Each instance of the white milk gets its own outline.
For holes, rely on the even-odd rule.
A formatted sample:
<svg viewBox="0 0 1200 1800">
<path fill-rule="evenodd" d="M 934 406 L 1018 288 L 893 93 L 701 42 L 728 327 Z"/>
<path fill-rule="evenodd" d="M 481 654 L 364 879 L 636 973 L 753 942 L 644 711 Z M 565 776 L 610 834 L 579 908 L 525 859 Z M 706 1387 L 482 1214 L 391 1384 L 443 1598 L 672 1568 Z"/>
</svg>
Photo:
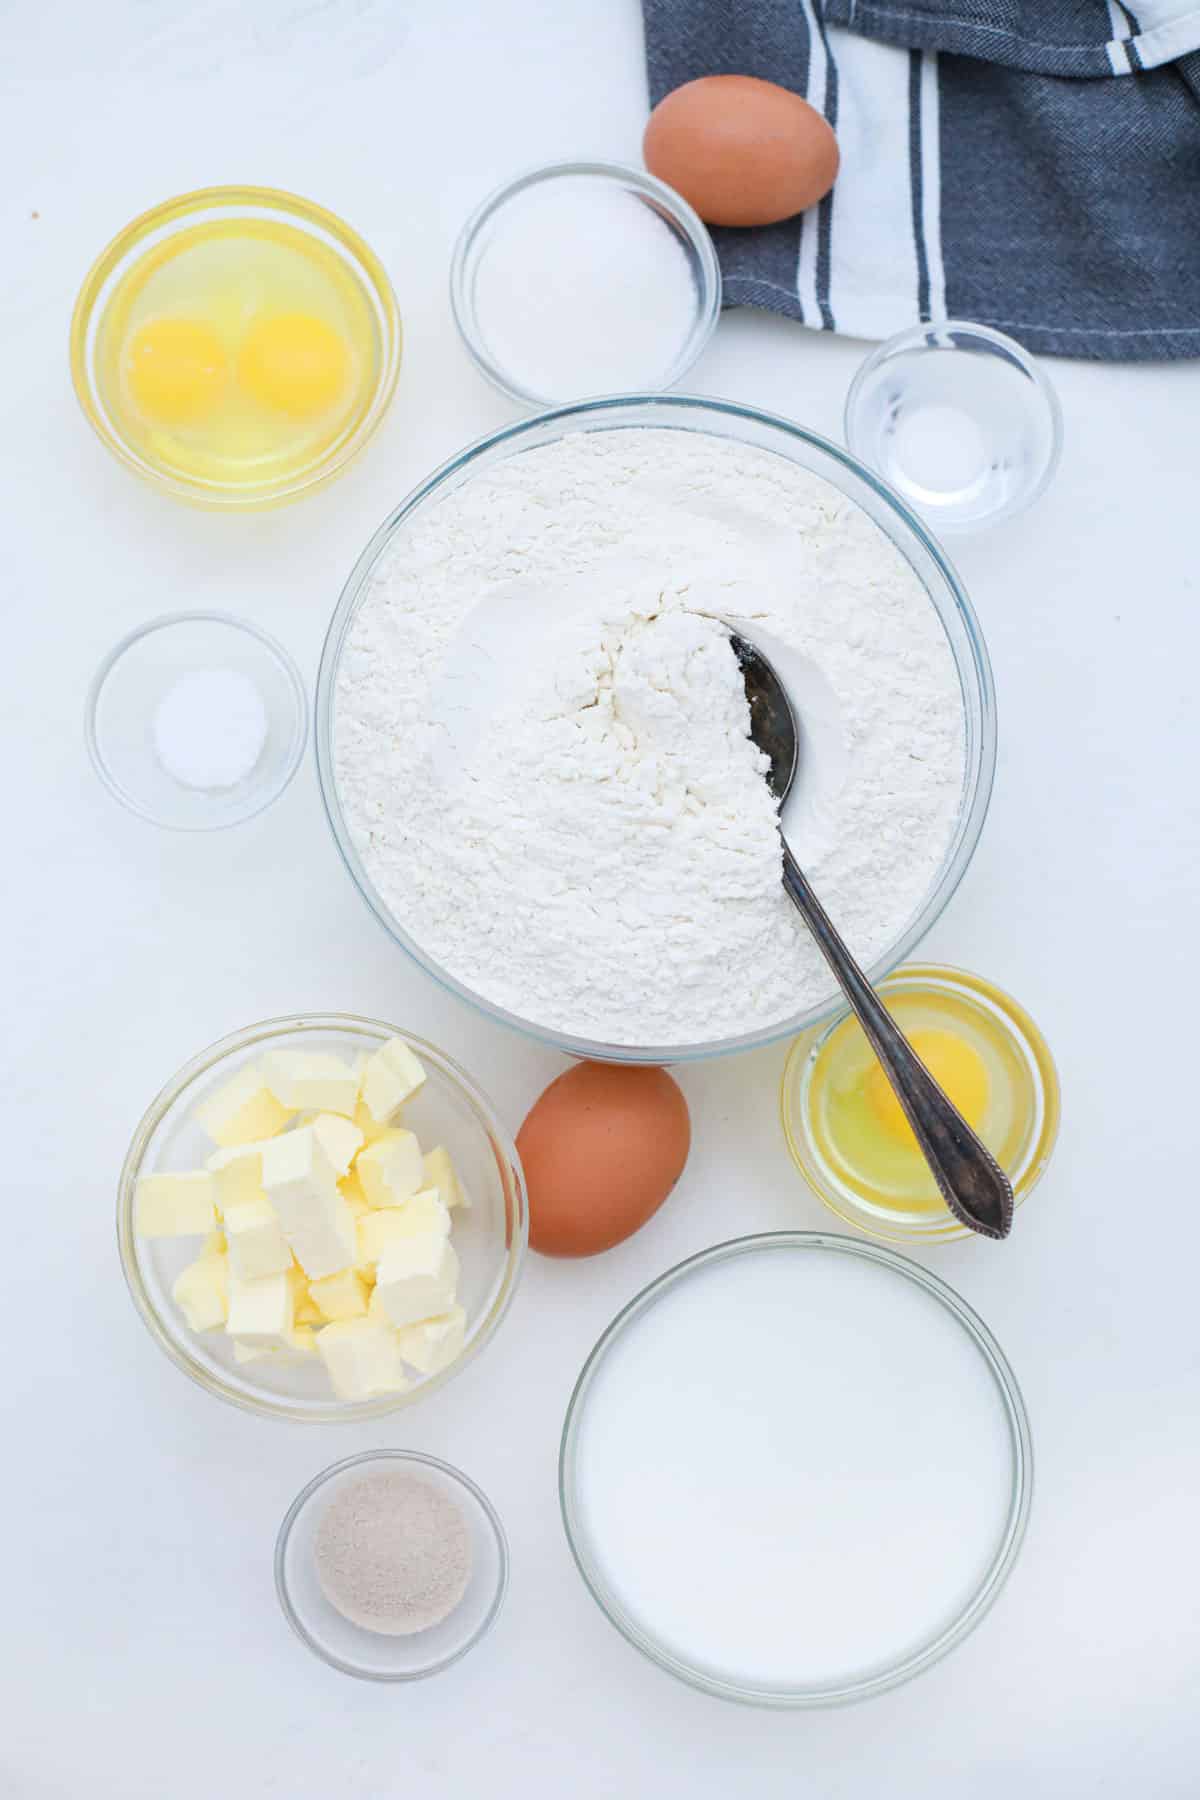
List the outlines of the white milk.
<svg viewBox="0 0 1200 1800">
<path fill-rule="evenodd" d="M 830 1685 L 897 1660 L 935 1637 L 968 1603 L 997 1551 L 1010 1501 L 1014 1456 L 1001 1392 L 980 1350 L 942 1304 L 893 1269 L 843 1253 L 782 1245 L 715 1262 L 682 1279 L 609 1345 L 578 1418 L 576 1485 L 583 1553 L 628 1618 L 690 1665 L 728 1681 L 764 1685 Z"/>
</svg>

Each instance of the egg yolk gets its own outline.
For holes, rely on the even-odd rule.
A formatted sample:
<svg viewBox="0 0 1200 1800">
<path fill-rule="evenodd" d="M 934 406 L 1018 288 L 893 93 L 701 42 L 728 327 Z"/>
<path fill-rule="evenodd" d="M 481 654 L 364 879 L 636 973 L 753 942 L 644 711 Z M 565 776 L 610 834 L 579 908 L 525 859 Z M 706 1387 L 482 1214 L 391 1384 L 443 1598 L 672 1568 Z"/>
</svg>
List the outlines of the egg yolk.
<svg viewBox="0 0 1200 1800">
<path fill-rule="evenodd" d="M 979 1130 L 987 1104 L 989 1085 L 987 1069 L 979 1053 L 969 1043 L 947 1031 L 934 1029 L 917 1029 L 907 1035 L 913 1049 L 972 1129 Z M 868 1104 L 877 1121 L 889 1137 L 910 1147 L 917 1148 L 917 1141 L 900 1104 L 880 1064 L 876 1061 L 867 1074 L 864 1085 Z"/>
<path fill-rule="evenodd" d="M 130 391 L 137 407 L 149 418 L 166 423 L 180 423 L 198 420 L 214 409 L 220 399 L 227 377 L 227 360 L 222 342 L 212 328 L 202 321 L 176 317 L 164 317 L 147 322 L 134 335 L 128 352 L 127 373 Z"/>
<path fill-rule="evenodd" d="M 266 407 L 300 418 L 322 413 L 336 401 L 346 385 L 350 360 L 344 341 L 333 328 L 318 316 L 300 313 L 266 315 L 254 322 L 247 334 L 239 357 L 238 374 L 244 389 Z"/>
</svg>

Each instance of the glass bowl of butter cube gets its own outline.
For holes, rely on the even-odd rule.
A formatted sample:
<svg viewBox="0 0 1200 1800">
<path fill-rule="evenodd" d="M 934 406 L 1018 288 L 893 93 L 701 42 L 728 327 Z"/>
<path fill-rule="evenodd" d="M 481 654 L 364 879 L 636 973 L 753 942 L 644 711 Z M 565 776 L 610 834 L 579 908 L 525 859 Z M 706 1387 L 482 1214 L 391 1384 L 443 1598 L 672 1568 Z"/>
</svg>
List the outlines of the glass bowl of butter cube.
<svg viewBox="0 0 1200 1800">
<path fill-rule="evenodd" d="M 171 1080 L 141 1119 L 119 1179 L 118 1236 L 123 1269 L 134 1302 L 155 1340 L 177 1366 L 208 1391 L 247 1410 L 288 1419 L 322 1422 L 386 1414 L 430 1393 L 485 1345 L 510 1304 L 527 1241 L 527 1200 L 518 1154 L 487 1099 L 462 1069 L 431 1044 L 378 1021 L 343 1015 L 312 1015 L 254 1024 L 203 1051 Z"/>
</svg>

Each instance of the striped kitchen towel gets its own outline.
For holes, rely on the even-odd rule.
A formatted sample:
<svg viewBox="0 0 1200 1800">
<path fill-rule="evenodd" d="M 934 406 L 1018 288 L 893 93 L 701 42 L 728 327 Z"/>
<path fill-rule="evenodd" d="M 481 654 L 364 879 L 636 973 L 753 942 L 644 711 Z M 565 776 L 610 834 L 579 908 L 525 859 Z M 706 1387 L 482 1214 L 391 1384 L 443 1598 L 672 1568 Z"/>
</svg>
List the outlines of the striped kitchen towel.
<svg viewBox="0 0 1200 1800">
<path fill-rule="evenodd" d="M 834 191 L 811 212 L 762 230 L 715 229 L 728 303 L 765 306 L 814 328 L 883 338 L 920 320 L 957 317 L 992 325 L 1042 353 L 1120 360 L 1169 359 L 1200 355 L 1200 4 L 1146 0 L 1134 10 L 1115 0 L 679 0 L 643 0 L 651 103 L 683 82 L 704 74 L 750 73 L 804 94 L 833 124 L 842 151 L 841 170 Z"/>
</svg>

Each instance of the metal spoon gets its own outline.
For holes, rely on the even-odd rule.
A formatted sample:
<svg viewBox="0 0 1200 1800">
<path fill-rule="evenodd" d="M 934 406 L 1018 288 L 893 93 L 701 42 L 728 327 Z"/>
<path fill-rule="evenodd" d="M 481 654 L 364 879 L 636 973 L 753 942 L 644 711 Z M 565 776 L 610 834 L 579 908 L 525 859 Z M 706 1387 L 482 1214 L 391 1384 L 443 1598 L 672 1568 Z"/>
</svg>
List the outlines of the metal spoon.
<svg viewBox="0 0 1200 1800">
<path fill-rule="evenodd" d="M 1008 1178 L 923 1065 L 872 988 L 825 911 L 784 840 L 782 876 L 784 888 L 804 918 L 883 1067 L 951 1213 L 969 1229 L 999 1240 L 1008 1235 L 1013 1219 L 1013 1192 Z M 744 677 L 753 742 L 769 759 L 767 782 L 781 809 L 792 784 L 798 760 L 798 730 L 791 702 L 774 668 L 754 645 L 737 633 L 731 633 L 731 643 Z"/>
</svg>

